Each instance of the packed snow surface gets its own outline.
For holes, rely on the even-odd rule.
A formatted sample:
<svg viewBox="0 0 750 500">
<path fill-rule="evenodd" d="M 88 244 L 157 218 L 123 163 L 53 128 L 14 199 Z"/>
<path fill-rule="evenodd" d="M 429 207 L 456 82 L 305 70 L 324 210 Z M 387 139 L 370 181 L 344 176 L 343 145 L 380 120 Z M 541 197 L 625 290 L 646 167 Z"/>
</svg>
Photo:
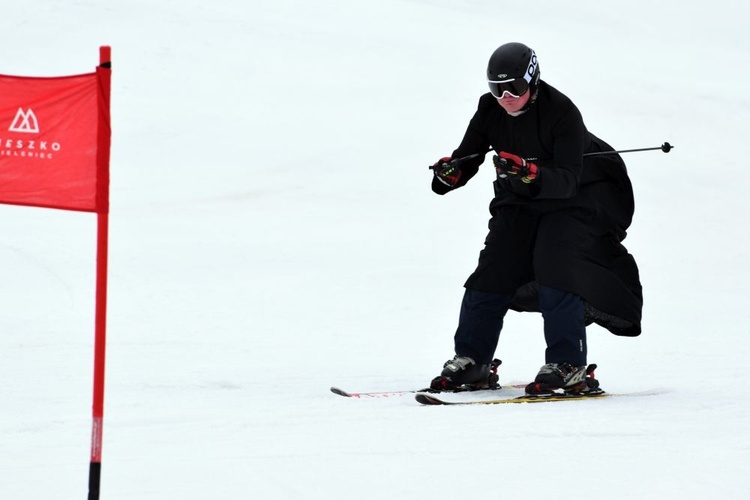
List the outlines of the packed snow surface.
<svg viewBox="0 0 750 500">
<path fill-rule="evenodd" d="M 1 74 L 52 76 L 90 72 L 98 62 L 98 45 L 110 44 L 113 55 L 109 321 L 102 485 L 102 500 L 335 499 L 505 498 L 678 499 L 747 499 L 747 465 L 750 461 L 750 400 L 746 386 L 750 345 L 747 139 L 750 99 L 744 88 L 750 74 L 749 4 L 736 0 L 647 2 L 446 0 L 318 1 L 30 0 L 4 4 L 0 21 L 4 50 Z M 643 335 L 621 339 L 596 326 L 589 327 L 589 356 L 605 389 L 615 394 L 653 392 L 658 394 L 538 405 L 422 407 L 409 396 L 380 399 L 345 399 L 328 392 L 332 384 L 353 391 L 423 388 L 450 357 L 464 280 L 474 268 L 485 234 L 494 173 L 488 161 L 467 187 L 443 197 L 432 194 L 427 166 L 456 148 L 485 88 L 484 67 L 494 48 L 508 41 L 524 41 L 539 55 L 542 78 L 576 101 L 590 130 L 620 150 L 673 143 L 675 150 L 625 155 L 635 190 L 637 211 L 625 243 L 639 264 L 644 290 Z M 96 216 L 90 214 L 3 205 L 0 209 L 2 280 L 0 287 L 0 498 L 29 500 L 84 498 L 87 488 L 91 417 Z M 527 382 L 545 361 L 540 315 L 509 313 L 498 349 L 501 383 Z"/>
</svg>

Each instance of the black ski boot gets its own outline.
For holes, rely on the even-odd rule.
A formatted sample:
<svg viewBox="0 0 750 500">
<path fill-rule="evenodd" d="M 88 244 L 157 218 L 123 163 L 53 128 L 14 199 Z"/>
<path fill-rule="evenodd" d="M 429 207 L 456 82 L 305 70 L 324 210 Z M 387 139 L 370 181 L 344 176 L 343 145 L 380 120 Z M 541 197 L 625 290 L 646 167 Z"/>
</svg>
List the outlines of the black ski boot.
<svg viewBox="0 0 750 500">
<path fill-rule="evenodd" d="M 566 393 L 573 394 L 594 393 L 603 392 L 599 387 L 599 382 L 594 377 L 594 371 L 598 365 L 593 364 L 586 366 L 577 366 L 566 363 L 548 363 L 541 368 L 534 381 L 526 386 L 526 393 L 532 395 L 554 394 L 556 390 L 561 389 Z"/>
<path fill-rule="evenodd" d="M 491 364 L 477 364 L 472 358 L 463 356 L 456 356 L 451 360 L 447 361 L 444 365 L 441 375 L 432 380 L 430 387 L 430 392 L 460 392 L 470 390 L 495 389 L 499 389 L 497 370 L 502 361 L 497 359 L 493 360 Z"/>
</svg>

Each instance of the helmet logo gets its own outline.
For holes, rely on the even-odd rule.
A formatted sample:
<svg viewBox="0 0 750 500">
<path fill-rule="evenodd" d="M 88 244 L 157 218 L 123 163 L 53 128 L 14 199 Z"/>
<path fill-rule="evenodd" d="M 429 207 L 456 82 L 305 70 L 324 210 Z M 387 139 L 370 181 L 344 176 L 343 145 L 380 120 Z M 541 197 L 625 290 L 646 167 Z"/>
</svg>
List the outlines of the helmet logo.
<svg viewBox="0 0 750 500">
<path fill-rule="evenodd" d="M 507 74 L 498 74 L 497 77 L 501 79 L 503 79 L 507 78 Z"/>
<path fill-rule="evenodd" d="M 531 56 L 529 62 L 525 78 L 530 84 L 532 78 L 534 77 L 536 72 L 538 63 L 537 62 L 537 58 L 535 52 L 532 50 Z"/>
</svg>

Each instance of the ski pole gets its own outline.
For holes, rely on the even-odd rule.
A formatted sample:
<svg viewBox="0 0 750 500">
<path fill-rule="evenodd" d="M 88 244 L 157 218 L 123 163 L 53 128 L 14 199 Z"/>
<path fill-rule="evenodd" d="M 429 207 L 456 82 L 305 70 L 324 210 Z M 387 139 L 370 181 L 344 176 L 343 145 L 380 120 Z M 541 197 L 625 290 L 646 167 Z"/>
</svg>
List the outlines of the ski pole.
<svg viewBox="0 0 750 500">
<path fill-rule="evenodd" d="M 487 152 L 483 153 L 478 153 L 452 160 L 452 161 L 456 161 L 459 164 L 464 161 L 472 159 L 477 157 L 481 155 L 485 155 L 489 152 L 493 150 L 492 149 L 491 147 Z M 431 170 L 437 168 L 437 165 L 431 165 L 427 168 Z"/>
<path fill-rule="evenodd" d="M 665 142 L 659 147 L 654 147 L 634 149 L 615 151 L 608 151 L 587 153 L 583 156 L 589 156 L 594 155 L 605 154 L 624 153 L 645 151 L 660 150 L 666 153 L 671 152 L 669 151 L 675 147 L 666 142 Z"/>
<path fill-rule="evenodd" d="M 660 150 L 666 153 L 671 152 L 669 151 L 675 147 L 666 142 L 665 142 L 659 147 L 653 147 L 633 149 L 614 151 L 605 151 L 585 153 L 584 152 L 583 157 L 593 156 L 598 155 L 607 155 L 616 154 L 645 151 Z M 540 161 L 540 158 L 527 158 L 526 161 Z"/>
<path fill-rule="evenodd" d="M 653 147 L 632 149 L 615 151 L 605 151 L 585 153 L 584 152 L 583 157 L 599 155 L 606 155 L 627 153 L 634 152 L 650 151 L 655 150 L 660 150 L 666 153 L 670 152 L 674 147 L 668 142 L 664 142 L 660 147 Z M 457 159 L 459 163 L 463 161 L 475 158 L 481 155 L 481 153 L 477 153 Z M 540 161 L 540 158 L 526 158 L 526 161 Z M 489 148 L 484 154 L 491 152 L 494 148 Z M 436 166 L 429 166 L 428 169 L 432 169 Z"/>
</svg>

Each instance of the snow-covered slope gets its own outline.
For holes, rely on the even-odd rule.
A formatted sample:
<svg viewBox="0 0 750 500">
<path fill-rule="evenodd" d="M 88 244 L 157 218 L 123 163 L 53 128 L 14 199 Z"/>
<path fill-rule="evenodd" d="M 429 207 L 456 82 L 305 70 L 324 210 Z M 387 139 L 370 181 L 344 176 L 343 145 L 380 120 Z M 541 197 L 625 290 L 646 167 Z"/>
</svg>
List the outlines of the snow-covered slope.
<svg viewBox="0 0 750 500">
<path fill-rule="evenodd" d="M 750 71 L 749 5 L 733 0 L 606 3 L 571 0 L 525 4 L 480 0 L 292 1 L 27 1 L 3 6 L 0 29 L 6 47 L 0 73 L 54 76 L 93 70 L 101 43 L 113 45 L 113 124 L 109 342 L 102 484 L 102 499 L 413 499 L 446 496 L 530 499 L 569 496 L 592 498 L 745 498 L 750 400 L 742 391 L 750 347 L 748 300 L 747 170 L 743 160 L 750 99 L 742 89 Z M 485 169 L 465 188 L 444 198 L 431 194 L 427 166 L 456 147 L 482 93 L 486 60 L 498 44 L 523 40 L 539 54 L 542 76 L 579 105 L 589 129 L 619 149 L 674 144 L 674 152 L 627 155 L 638 208 L 626 244 L 639 263 L 646 296 L 641 338 L 619 339 L 596 327 L 590 329 L 589 356 L 605 389 L 615 393 L 660 389 L 661 395 L 545 405 L 422 408 L 409 397 L 374 401 L 342 399 L 327 392 L 331 384 L 358 391 L 425 386 L 450 356 L 464 278 L 473 270 L 486 230 L 493 172 Z M 91 403 L 95 220 L 90 214 L 0 206 L 2 272 L 0 334 L 0 496 L 5 499 L 82 498 L 86 492 Z M 540 316 L 510 313 L 499 346 L 502 382 L 527 381 L 544 361 Z"/>
</svg>

